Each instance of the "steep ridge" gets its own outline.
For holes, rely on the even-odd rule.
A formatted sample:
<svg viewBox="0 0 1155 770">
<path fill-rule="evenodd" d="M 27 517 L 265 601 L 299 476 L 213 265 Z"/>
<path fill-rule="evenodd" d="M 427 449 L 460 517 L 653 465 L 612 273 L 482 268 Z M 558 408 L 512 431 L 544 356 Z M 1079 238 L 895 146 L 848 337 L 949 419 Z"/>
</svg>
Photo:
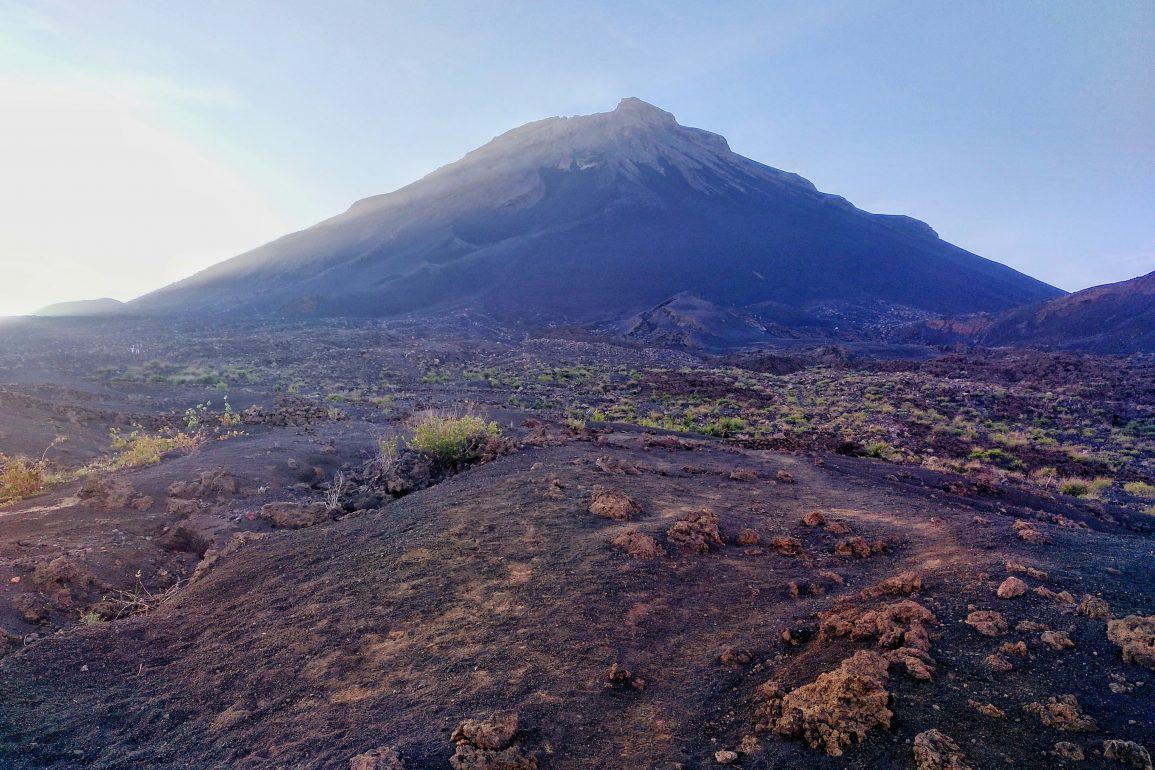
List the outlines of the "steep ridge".
<svg viewBox="0 0 1155 770">
<path fill-rule="evenodd" d="M 470 307 L 513 319 L 548 323 L 621 321 L 687 290 L 724 308 L 751 308 L 762 321 L 830 327 L 868 324 L 896 316 L 999 311 L 1062 294 L 1057 289 L 940 240 L 930 227 L 911 218 L 864 213 L 840 197 L 823 193 L 802 177 L 760 164 L 732 152 L 723 136 L 679 125 L 672 115 L 637 99 L 624 99 L 613 112 L 538 121 L 507 132 L 461 159 L 396 192 L 359 201 L 345 213 L 251 251 L 130 303 L 136 312 L 384 316 Z"/>
</svg>

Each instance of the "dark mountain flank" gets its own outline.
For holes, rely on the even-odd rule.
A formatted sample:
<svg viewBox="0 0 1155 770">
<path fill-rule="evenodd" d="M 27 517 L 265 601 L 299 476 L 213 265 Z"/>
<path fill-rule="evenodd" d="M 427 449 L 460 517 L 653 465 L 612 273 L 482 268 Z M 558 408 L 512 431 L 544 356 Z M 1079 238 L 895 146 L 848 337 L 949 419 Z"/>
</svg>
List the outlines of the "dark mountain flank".
<svg viewBox="0 0 1155 770">
<path fill-rule="evenodd" d="M 399 191 L 358 201 L 345 213 L 246 253 L 135 301 L 134 310 L 159 313 L 229 313 L 267 315 L 389 315 L 468 308 L 515 320 L 550 323 L 620 322 L 685 292 L 759 322 L 820 329 L 868 324 L 889 319 L 1002 310 L 1061 295 L 1055 288 L 941 240 L 928 225 L 908 217 L 870 214 L 833 195 L 822 193 L 806 180 L 735 154 L 721 135 L 679 125 L 671 114 L 632 97 L 607 114 L 541 120 L 511 131 Z"/>
</svg>

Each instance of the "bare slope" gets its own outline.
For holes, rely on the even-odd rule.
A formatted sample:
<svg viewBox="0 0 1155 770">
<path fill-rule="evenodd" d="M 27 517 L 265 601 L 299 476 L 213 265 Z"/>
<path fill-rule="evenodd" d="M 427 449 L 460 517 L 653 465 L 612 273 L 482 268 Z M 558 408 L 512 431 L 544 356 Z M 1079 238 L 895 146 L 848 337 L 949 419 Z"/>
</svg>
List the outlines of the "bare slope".
<svg viewBox="0 0 1155 770">
<path fill-rule="evenodd" d="M 1087 617 L 1051 595 L 995 596 L 1010 561 L 1046 572 L 1015 572 L 1030 587 L 1102 594 L 1116 615 L 1148 610 L 1150 540 L 1109 522 L 1077 514 L 1089 530 L 1034 520 L 1040 500 L 963 498 L 942 491 L 940 477 L 920 471 L 900 481 L 887 464 L 828 456 L 823 467 L 802 456 L 736 451 L 711 441 L 657 440 L 627 430 L 594 443 L 560 439 L 474 470 L 358 518 L 248 542 L 170 604 L 151 615 L 64 632 L 6 659 L 0 669 L 0 761 L 7 767 L 346 768 L 352 756 L 378 746 L 395 746 L 410 768 L 448 768 L 449 734 L 458 722 L 503 707 L 520 712 L 519 749 L 536 754 L 540 768 L 715 767 L 714 752 L 742 747 L 741 767 L 909 767 L 913 736 L 934 727 L 959 741 L 972 766 L 1054 767 L 1053 743 L 1073 740 L 1091 752 L 1106 737 L 1152 742 L 1146 670 L 1124 662 L 1106 636 L 1104 619 Z M 858 652 L 907 660 L 923 645 L 914 627 L 886 641 L 870 632 L 852 639 L 837 630 L 857 612 L 912 601 L 927 614 L 929 668 L 893 663 L 880 710 L 849 692 L 841 708 L 861 706 L 865 741 L 847 743 L 840 758 L 806 745 L 803 735 L 762 733 L 769 679 L 794 691 Z M 1042 723 L 1028 705 L 1070 693 L 1097 723 L 1092 733 L 1072 733 Z M 590 512 L 598 485 L 631 497 L 640 509 L 624 522 Z M 676 522 L 701 509 L 717 514 L 720 539 L 699 529 L 701 550 Z M 1002 612 L 1008 624 L 993 638 L 962 621 L 974 610 Z M 632 530 L 653 537 L 661 552 L 632 558 L 620 536 Z M 1002 645 L 1022 641 L 1024 654 L 1008 653 L 1013 670 L 995 674 L 983 660 Z M 1041 629 L 1067 632 L 1075 647 L 1053 649 L 1041 639 Z M 1024 542 L 1013 525 L 1025 517 L 1046 542 Z M 814 612 L 840 611 L 822 632 Z M 608 679 L 614 663 L 632 672 L 630 678 Z M 999 707 L 1006 718 L 977 712 L 985 703 Z"/>
</svg>

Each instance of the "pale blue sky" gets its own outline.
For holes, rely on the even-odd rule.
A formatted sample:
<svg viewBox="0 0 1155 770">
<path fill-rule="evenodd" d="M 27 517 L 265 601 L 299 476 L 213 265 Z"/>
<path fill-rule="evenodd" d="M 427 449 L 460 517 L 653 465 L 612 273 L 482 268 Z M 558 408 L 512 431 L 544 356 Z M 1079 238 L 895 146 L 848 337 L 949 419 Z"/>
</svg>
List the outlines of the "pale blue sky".
<svg viewBox="0 0 1155 770">
<path fill-rule="evenodd" d="M 638 96 L 673 112 L 681 122 L 723 133 L 742 155 L 797 173 L 871 211 L 911 214 L 930 223 L 948 240 L 1070 290 L 1155 270 L 1155 2 L 1132 2 L 570 2 L 168 1 L 153 0 L 0 2 L 0 229 L 0 260 L 17 279 L 0 288 L 0 313 L 26 311 L 47 301 L 105 294 L 125 299 L 347 208 L 353 200 L 397 188 L 516 125 L 546 116 L 609 110 L 624 95 Z"/>
</svg>

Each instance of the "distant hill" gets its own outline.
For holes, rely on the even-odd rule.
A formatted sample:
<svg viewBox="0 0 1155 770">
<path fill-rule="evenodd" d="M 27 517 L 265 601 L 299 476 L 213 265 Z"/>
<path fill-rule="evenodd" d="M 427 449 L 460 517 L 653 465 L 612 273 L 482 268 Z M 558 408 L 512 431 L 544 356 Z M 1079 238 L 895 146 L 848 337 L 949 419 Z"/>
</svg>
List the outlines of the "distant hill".
<svg viewBox="0 0 1155 770">
<path fill-rule="evenodd" d="M 358 201 L 345 213 L 246 253 L 130 303 L 134 312 L 206 314 L 378 316 L 468 308 L 506 319 L 549 324 L 582 323 L 617 324 L 688 292 L 719 309 L 766 326 L 778 324 L 823 333 L 926 316 L 998 311 L 1062 295 L 1060 290 L 941 240 L 927 224 L 905 217 L 867 213 L 838 196 L 822 193 L 806 180 L 735 154 L 721 135 L 679 125 L 671 114 L 632 97 L 608 113 L 538 121 L 510 131 L 460 159 L 395 192 Z M 726 322 L 745 341 L 754 327 Z"/>
<path fill-rule="evenodd" d="M 126 304 L 111 298 L 100 298 L 99 299 L 72 301 L 53 304 L 34 311 L 31 315 L 45 317 L 101 316 L 118 314 L 124 311 Z"/>
<path fill-rule="evenodd" d="M 895 330 L 891 337 L 894 341 L 936 344 L 962 344 L 992 347 L 1021 347 L 1075 350 L 1098 353 L 1125 354 L 1140 352 L 1155 352 L 1155 272 L 1129 280 L 1090 288 L 1044 302 L 1034 303 L 998 314 L 986 313 L 954 318 L 929 319 Z"/>
<path fill-rule="evenodd" d="M 1129 280 L 1090 288 L 1047 302 L 1014 310 L 998 317 L 981 333 L 980 338 L 985 344 L 1075 349 L 1104 353 L 1155 352 L 1155 272 Z"/>
</svg>

